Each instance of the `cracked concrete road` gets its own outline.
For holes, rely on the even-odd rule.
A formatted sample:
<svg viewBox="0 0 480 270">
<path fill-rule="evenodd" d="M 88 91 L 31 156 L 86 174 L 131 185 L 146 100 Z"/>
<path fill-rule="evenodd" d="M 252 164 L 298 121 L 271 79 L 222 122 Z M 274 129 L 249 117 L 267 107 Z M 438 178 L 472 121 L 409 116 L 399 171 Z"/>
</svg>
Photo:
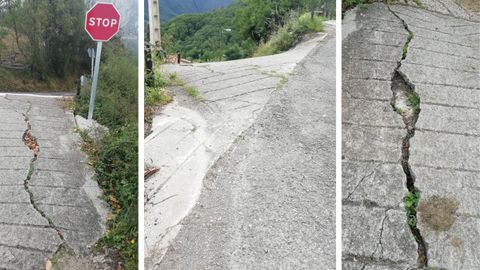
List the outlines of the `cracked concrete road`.
<svg viewBox="0 0 480 270">
<path fill-rule="evenodd" d="M 2 94 L 0 98 L 0 184 L 0 269 L 44 269 L 46 260 L 51 259 L 61 246 L 71 250 L 80 255 L 85 253 L 90 245 L 94 244 L 104 232 L 105 207 L 97 196 L 101 194 L 96 182 L 90 179 L 91 171 L 84 163 L 86 158 L 79 150 L 79 138 L 74 132 L 75 127 L 73 115 L 63 110 L 58 99 L 31 95 Z M 40 151 L 37 157 L 24 143 L 22 138 L 27 129 L 36 138 Z"/>
<path fill-rule="evenodd" d="M 163 164 L 157 174 L 146 182 L 146 269 L 241 269 L 245 268 L 286 269 L 291 267 L 310 268 L 314 264 L 334 267 L 334 163 L 335 29 L 329 22 L 327 35 L 320 34 L 298 45 L 295 49 L 278 55 L 218 63 L 198 64 L 191 66 L 167 66 L 167 71 L 174 72 L 188 84 L 197 88 L 204 101 L 198 103 L 179 91 L 175 103 L 166 107 L 162 114 L 154 119 L 153 132 L 146 140 L 146 163 Z M 284 84 L 288 75 L 292 75 L 283 90 L 275 90 Z"/>
<path fill-rule="evenodd" d="M 391 107 L 393 75 L 400 61 L 399 71 L 419 96 L 421 111 L 417 122 L 415 135 L 410 141 L 409 164 L 416 177 L 416 186 L 421 192 L 417 225 L 427 245 L 428 266 L 438 269 L 480 269 L 480 224 L 478 205 L 480 181 L 480 127 L 478 121 L 480 113 L 480 25 L 478 16 L 467 12 L 451 0 L 423 1 L 425 8 L 419 8 L 411 1 L 406 5 L 388 6 L 378 3 L 348 13 L 345 19 L 343 53 L 343 257 L 343 269 L 417 269 L 417 244 L 407 225 L 404 207 L 402 200 L 407 191 L 405 174 L 400 163 L 402 152 L 402 139 L 406 131 L 402 119 Z M 406 58 L 402 60 L 403 47 L 410 35 L 405 26 L 413 33 L 406 52 Z M 443 224 L 446 220 L 451 220 L 450 227 Z"/>
</svg>

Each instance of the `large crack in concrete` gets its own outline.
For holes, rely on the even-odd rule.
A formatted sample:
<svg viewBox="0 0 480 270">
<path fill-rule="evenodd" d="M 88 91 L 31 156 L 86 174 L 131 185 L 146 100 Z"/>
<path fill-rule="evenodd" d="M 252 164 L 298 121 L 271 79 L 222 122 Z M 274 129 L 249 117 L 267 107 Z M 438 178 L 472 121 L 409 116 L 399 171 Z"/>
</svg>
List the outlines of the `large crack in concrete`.
<svg viewBox="0 0 480 270">
<path fill-rule="evenodd" d="M 407 56 L 410 43 L 414 35 L 404 20 L 393 11 L 389 5 L 387 5 L 389 10 L 394 16 L 400 20 L 408 34 L 407 40 L 404 45 L 402 51 L 402 58 L 398 63 L 394 71 L 392 79 L 391 88 L 393 95 L 391 100 L 391 104 L 396 113 L 401 114 L 407 132 L 402 141 L 402 152 L 401 165 L 406 177 L 406 186 L 408 191 L 403 200 L 406 213 L 407 224 L 418 246 L 417 251 L 418 255 L 417 262 L 417 266 L 422 269 L 428 266 L 428 260 L 427 245 L 417 225 L 418 221 L 417 214 L 417 210 L 419 203 L 421 191 L 415 185 L 416 177 L 409 163 L 410 153 L 410 139 L 414 137 L 415 133 L 415 125 L 418 119 L 420 112 L 420 99 L 418 95 L 415 91 L 415 86 L 408 80 L 407 76 L 400 71 L 403 62 Z"/>
<path fill-rule="evenodd" d="M 33 153 L 33 157 L 30 161 L 29 166 L 28 173 L 24 181 L 24 187 L 29 196 L 30 203 L 37 213 L 38 212 L 47 222 L 49 227 L 57 232 L 58 235 L 62 242 L 58 250 L 62 249 L 62 246 L 67 247 L 65 239 L 60 229 L 56 227 L 52 220 L 39 208 L 35 201 L 33 193 L 30 189 L 29 184 L 35 169 L 35 164 L 37 160 L 40 153 L 40 146 L 36 137 L 32 134 L 31 130 L 32 130 L 31 124 L 29 119 L 29 115 L 32 108 L 32 103 L 28 102 L 29 106 L 26 112 L 23 114 L 26 125 L 26 129 L 23 134 L 22 139 L 24 143 L 29 149 Z"/>
</svg>

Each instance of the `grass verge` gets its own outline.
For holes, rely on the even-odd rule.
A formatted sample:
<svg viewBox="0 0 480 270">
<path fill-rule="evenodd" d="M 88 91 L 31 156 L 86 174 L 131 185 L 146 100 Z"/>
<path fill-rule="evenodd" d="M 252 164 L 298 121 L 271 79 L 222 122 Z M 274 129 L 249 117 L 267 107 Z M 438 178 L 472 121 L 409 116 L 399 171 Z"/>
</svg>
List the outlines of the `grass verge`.
<svg viewBox="0 0 480 270">
<path fill-rule="evenodd" d="M 312 18 L 310 14 L 304 14 L 299 17 L 293 17 L 282 27 L 274 34 L 271 37 L 268 41 L 260 44 L 255 53 L 254 56 L 263 56 L 275 54 L 285 51 L 295 46 L 301 39 L 305 34 L 320 32 L 324 31 L 324 18 L 319 16 L 313 16 Z"/>
<path fill-rule="evenodd" d="M 94 167 L 96 179 L 103 191 L 105 199 L 109 204 L 113 214 L 109 217 L 107 234 L 100 240 L 98 244 L 114 249 L 122 259 L 127 270 L 137 269 L 138 261 L 138 174 L 138 83 L 137 59 L 133 56 L 129 55 L 121 48 L 110 48 L 104 55 L 104 62 L 101 67 L 94 113 L 94 119 L 101 124 L 109 128 L 109 132 L 102 140 L 93 140 L 83 133 L 79 133 L 83 140 L 82 148 L 89 156 L 89 163 Z M 87 82 L 75 102 L 75 113 L 86 117 L 88 110 L 90 86 Z"/>
</svg>

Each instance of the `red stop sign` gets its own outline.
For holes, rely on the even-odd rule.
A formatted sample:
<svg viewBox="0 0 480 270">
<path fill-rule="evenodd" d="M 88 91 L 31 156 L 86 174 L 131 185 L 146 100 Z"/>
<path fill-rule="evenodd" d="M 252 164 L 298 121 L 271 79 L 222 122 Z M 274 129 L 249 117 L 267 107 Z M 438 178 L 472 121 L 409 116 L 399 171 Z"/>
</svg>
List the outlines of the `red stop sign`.
<svg viewBox="0 0 480 270">
<path fill-rule="evenodd" d="M 86 14 L 85 29 L 94 41 L 108 41 L 114 36 L 118 33 L 120 24 L 120 15 L 114 5 L 110 3 L 96 3 Z"/>
</svg>

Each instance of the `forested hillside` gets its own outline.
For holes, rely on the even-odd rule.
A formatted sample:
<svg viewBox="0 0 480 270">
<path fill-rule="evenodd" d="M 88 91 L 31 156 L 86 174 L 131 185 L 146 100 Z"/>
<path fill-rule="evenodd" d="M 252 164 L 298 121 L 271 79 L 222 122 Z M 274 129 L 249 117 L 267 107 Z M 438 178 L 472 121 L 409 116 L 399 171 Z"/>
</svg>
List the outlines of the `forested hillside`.
<svg viewBox="0 0 480 270">
<path fill-rule="evenodd" d="M 187 59 L 203 61 L 228 60 L 248 57 L 256 54 L 261 56 L 265 52 L 276 53 L 295 45 L 304 34 L 321 30 L 320 14 L 328 17 L 335 16 L 335 0 L 284 0 L 272 1 L 238 0 L 230 6 L 206 13 L 198 14 L 185 14 L 176 17 L 162 27 L 162 46 L 169 53 L 179 52 Z M 257 53 L 258 47 L 273 46 Z M 306 17 L 301 15 L 310 13 L 310 22 Z M 276 42 L 271 41 L 274 38 Z"/>
<path fill-rule="evenodd" d="M 160 4 L 161 20 L 165 22 L 170 20 L 176 16 L 181 14 L 192 13 L 202 13 L 214 10 L 223 7 L 227 6 L 235 0 L 160 0 Z M 144 0 L 145 6 L 145 20 L 148 20 L 148 0 Z"/>
<path fill-rule="evenodd" d="M 38 82 L 49 83 L 44 87 L 57 88 L 64 88 L 74 74 L 79 74 L 83 68 L 88 68 L 88 60 L 83 55 L 89 42 L 83 27 L 86 6 L 83 1 L 65 0 L 50 1 L 46 0 L 2 0 L 0 8 L 0 76 L 3 80 L 0 84 L 0 90 L 15 90 L 22 87 L 22 83 L 34 85 Z M 17 68 L 14 70 L 4 68 L 8 66 Z M 15 81 L 12 77 L 16 77 Z"/>
</svg>

